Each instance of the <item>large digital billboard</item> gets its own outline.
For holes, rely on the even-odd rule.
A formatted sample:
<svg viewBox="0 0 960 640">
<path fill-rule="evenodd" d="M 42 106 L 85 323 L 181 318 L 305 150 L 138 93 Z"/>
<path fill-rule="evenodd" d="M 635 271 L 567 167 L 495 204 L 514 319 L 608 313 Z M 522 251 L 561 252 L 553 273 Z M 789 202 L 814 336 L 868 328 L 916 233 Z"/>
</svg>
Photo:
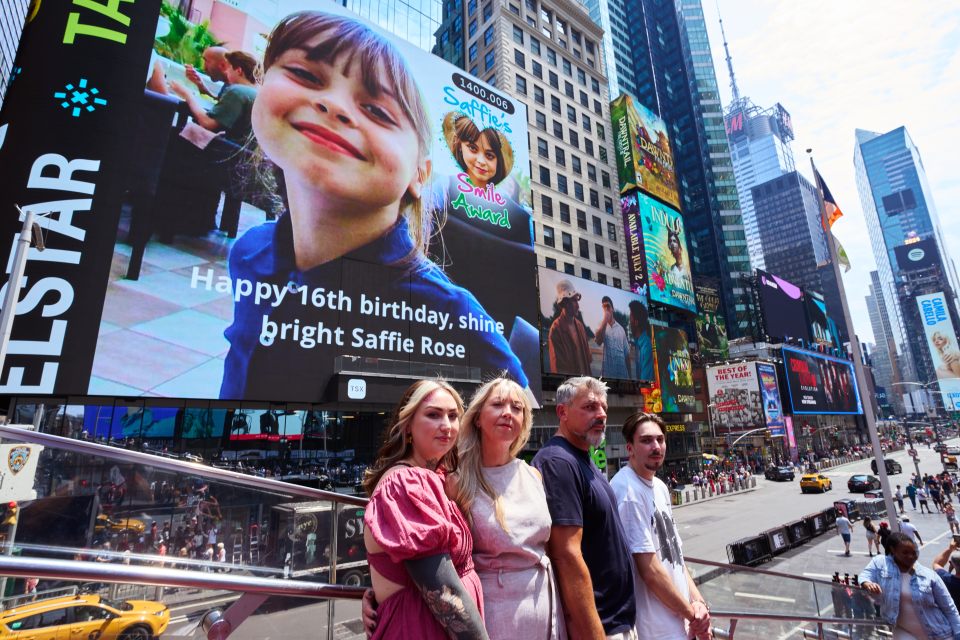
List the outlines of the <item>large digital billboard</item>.
<svg viewBox="0 0 960 640">
<path fill-rule="evenodd" d="M 539 269 L 541 348 L 544 372 L 566 375 L 591 375 L 604 378 L 653 382 L 656 378 L 651 328 L 648 315 L 646 297 L 544 268 Z"/>
<path fill-rule="evenodd" d="M 853 366 L 850 361 L 826 356 L 809 351 L 783 347 L 782 351 L 787 383 L 793 414 L 862 414 L 862 407 Z"/>
<path fill-rule="evenodd" d="M 628 271 L 628 288 L 635 293 L 647 296 L 648 280 L 646 269 L 646 254 L 645 256 L 643 230 L 640 218 L 639 204 L 635 193 L 621 197 L 621 213 L 624 225 L 624 233 Z"/>
<path fill-rule="evenodd" d="M 764 320 L 764 331 L 771 340 L 783 340 L 791 338 L 809 341 L 809 331 L 806 320 L 804 300 L 804 294 L 801 288 L 779 277 L 758 269 L 757 274 L 758 291 Z"/>
<path fill-rule="evenodd" d="M 649 293 L 651 300 L 696 313 L 696 304 L 690 266 L 690 262 L 683 219 L 679 212 L 641 194 L 637 194 L 638 212 L 641 223 L 647 275 L 650 284 Z"/>
<path fill-rule="evenodd" d="M 948 302 L 943 292 L 917 296 L 917 302 L 928 348 L 936 373 L 944 405 L 947 410 L 960 410 L 960 352 L 955 329 L 948 310 Z"/>
<path fill-rule="evenodd" d="M 219 3 L 200 27 L 186 22 L 174 3 L 127 2 L 108 9 L 45 1 L 26 27 L 16 65 L 19 70 L 0 112 L 4 180 L 0 188 L 9 239 L 20 227 L 12 202 L 36 213 L 45 232 L 46 251 L 31 250 L 0 393 L 145 396 L 322 402 L 329 400 L 339 355 L 399 360 L 415 375 L 428 375 L 440 364 L 507 372 L 539 396 L 535 293 L 526 108 L 523 104 L 331 3 L 293 0 L 281 3 Z"/>
<path fill-rule="evenodd" d="M 775 367 L 769 363 L 757 363 L 756 365 L 762 399 L 762 404 L 767 426 L 773 436 L 785 436 L 785 423 L 776 371 Z"/>
<path fill-rule="evenodd" d="M 894 247 L 895 258 L 900 270 L 905 271 L 916 270 L 933 266 L 939 263 L 939 257 L 935 241 L 931 238 L 919 241 Z"/>
<path fill-rule="evenodd" d="M 658 326 L 654 328 L 655 344 L 658 380 L 663 412 L 670 413 L 680 413 L 696 411 L 692 370 L 687 334 L 679 329 Z"/>
<path fill-rule="evenodd" d="M 711 422 L 717 430 L 738 431 L 760 428 L 765 424 L 762 393 L 759 384 L 755 362 L 742 362 L 706 368 L 706 375 L 709 398 L 709 411 Z"/>
<path fill-rule="evenodd" d="M 804 304 L 808 322 L 809 333 L 812 343 L 834 348 L 839 346 L 839 341 L 836 335 L 836 325 L 828 315 L 825 301 L 813 294 L 805 291 L 804 296 Z"/>
<path fill-rule="evenodd" d="M 725 321 L 720 308 L 720 286 L 718 280 L 705 278 L 697 278 L 695 282 L 695 296 L 698 312 L 695 320 L 698 346 L 701 354 L 711 360 L 721 360 L 729 357 L 729 345 Z"/>
<path fill-rule="evenodd" d="M 611 113 L 621 194 L 625 194 L 637 188 L 664 201 L 675 208 L 680 208 L 677 178 L 666 123 L 649 109 L 633 100 L 631 96 L 624 94 L 611 102 Z"/>
</svg>

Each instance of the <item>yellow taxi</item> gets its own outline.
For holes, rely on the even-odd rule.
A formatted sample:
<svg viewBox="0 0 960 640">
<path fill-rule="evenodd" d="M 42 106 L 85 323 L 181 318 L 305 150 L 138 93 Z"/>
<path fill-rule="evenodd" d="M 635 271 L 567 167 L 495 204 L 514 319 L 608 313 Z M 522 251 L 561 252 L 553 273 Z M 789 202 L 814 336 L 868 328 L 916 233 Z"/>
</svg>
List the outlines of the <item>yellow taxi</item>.
<svg viewBox="0 0 960 640">
<path fill-rule="evenodd" d="M 160 636 L 166 629 L 170 621 L 169 607 L 161 603 L 141 600 L 111 601 L 96 595 L 78 595 L 37 601 L 7 610 L 0 613 L 0 640 L 57 640 L 71 638 L 106 640 L 151 640 Z"/>
<path fill-rule="evenodd" d="M 804 474 L 800 480 L 800 485 L 802 493 L 806 493 L 814 491 L 823 493 L 832 489 L 832 481 L 826 476 L 822 474 Z"/>
<path fill-rule="evenodd" d="M 112 519 L 104 513 L 97 516 L 95 524 L 95 532 L 98 533 L 106 529 L 113 533 L 120 533 L 128 531 L 138 534 L 144 533 L 146 529 L 145 523 L 139 519 L 131 518 Z"/>
</svg>

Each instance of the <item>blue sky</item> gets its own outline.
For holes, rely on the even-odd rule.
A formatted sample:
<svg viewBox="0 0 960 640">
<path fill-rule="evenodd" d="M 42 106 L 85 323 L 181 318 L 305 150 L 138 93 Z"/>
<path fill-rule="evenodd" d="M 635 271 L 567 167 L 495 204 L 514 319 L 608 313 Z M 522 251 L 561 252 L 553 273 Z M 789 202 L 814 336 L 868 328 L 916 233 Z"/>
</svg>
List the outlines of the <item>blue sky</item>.
<svg viewBox="0 0 960 640">
<path fill-rule="evenodd" d="M 869 273 L 875 266 L 856 185 L 853 158 L 855 128 L 884 132 L 905 125 L 919 149 L 946 238 L 949 258 L 960 256 L 960 173 L 955 169 L 960 148 L 960 8 L 956 3 L 925 0 L 909 3 L 880 0 L 849 0 L 829 2 L 822 0 L 702 0 L 724 106 L 730 103 L 731 93 L 717 17 L 717 2 L 722 15 L 740 92 L 765 108 L 779 101 L 791 114 L 796 137 L 792 145 L 798 168 L 810 178 L 807 148 L 812 148 L 817 165 L 845 216 L 832 227 L 847 251 L 853 267 L 843 278 L 856 330 L 862 341 L 873 341 L 864 298 L 869 290 Z"/>
</svg>

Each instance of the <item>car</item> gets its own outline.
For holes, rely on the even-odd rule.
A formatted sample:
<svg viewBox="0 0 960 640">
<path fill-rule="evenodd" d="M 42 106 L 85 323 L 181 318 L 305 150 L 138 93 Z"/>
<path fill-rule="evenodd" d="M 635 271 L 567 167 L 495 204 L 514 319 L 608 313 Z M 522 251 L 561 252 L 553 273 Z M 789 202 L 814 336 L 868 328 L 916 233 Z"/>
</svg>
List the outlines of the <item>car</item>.
<svg viewBox="0 0 960 640">
<path fill-rule="evenodd" d="M 960 455 L 960 447 L 954 446 L 949 446 L 945 448 L 948 455 L 952 455 L 955 456 Z"/>
<path fill-rule="evenodd" d="M 938 443 L 934 443 L 932 448 L 936 452 L 940 453 L 944 452 L 947 448 L 947 447 L 948 446 L 943 443 L 939 442 Z"/>
<path fill-rule="evenodd" d="M 783 480 L 792 481 L 795 479 L 795 473 L 793 468 L 789 466 L 770 466 L 765 470 L 764 475 L 766 479 L 779 481 Z"/>
<path fill-rule="evenodd" d="M 95 638 L 99 640 L 148 640 L 159 637 L 168 627 L 170 620 L 170 613 L 166 604 L 143 600 L 113 601 L 97 595 L 86 594 L 41 600 L 3 611 L 0 615 L 0 640 L 28 638 L 36 640 L 58 640 L 62 638 Z"/>
<path fill-rule="evenodd" d="M 120 518 L 114 519 L 105 514 L 101 514 L 97 516 L 95 524 L 95 532 L 99 533 L 107 530 L 111 533 L 118 533 L 131 532 L 137 534 L 145 533 L 146 525 L 143 521 L 133 518 Z"/>
<path fill-rule="evenodd" d="M 902 467 L 900 463 L 891 459 L 885 459 L 884 462 L 887 474 L 897 474 L 902 473 Z M 875 475 L 877 472 L 877 463 L 875 458 L 871 462 L 871 470 Z"/>
<path fill-rule="evenodd" d="M 826 476 L 822 474 L 806 474 L 800 477 L 800 486 L 802 493 L 807 493 L 816 491 L 823 493 L 832 489 L 832 481 Z"/>
<path fill-rule="evenodd" d="M 857 474 L 850 477 L 848 481 L 848 491 L 856 493 L 863 493 L 872 490 L 879 490 L 881 486 L 879 479 L 875 476 L 863 474 Z"/>
</svg>

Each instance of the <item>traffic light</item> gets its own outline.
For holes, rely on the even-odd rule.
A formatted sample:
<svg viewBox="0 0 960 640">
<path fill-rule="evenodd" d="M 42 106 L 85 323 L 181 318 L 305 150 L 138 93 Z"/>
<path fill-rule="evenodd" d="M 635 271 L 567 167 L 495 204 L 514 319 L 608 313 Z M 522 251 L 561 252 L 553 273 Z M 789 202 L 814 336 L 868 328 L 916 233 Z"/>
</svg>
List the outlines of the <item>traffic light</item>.
<svg viewBox="0 0 960 640">
<path fill-rule="evenodd" d="M 18 506 L 16 501 L 10 501 L 6 506 L 5 514 L 1 523 L 0 521 L 0 526 L 7 527 L 15 526 L 17 524 Z"/>
</svg>

